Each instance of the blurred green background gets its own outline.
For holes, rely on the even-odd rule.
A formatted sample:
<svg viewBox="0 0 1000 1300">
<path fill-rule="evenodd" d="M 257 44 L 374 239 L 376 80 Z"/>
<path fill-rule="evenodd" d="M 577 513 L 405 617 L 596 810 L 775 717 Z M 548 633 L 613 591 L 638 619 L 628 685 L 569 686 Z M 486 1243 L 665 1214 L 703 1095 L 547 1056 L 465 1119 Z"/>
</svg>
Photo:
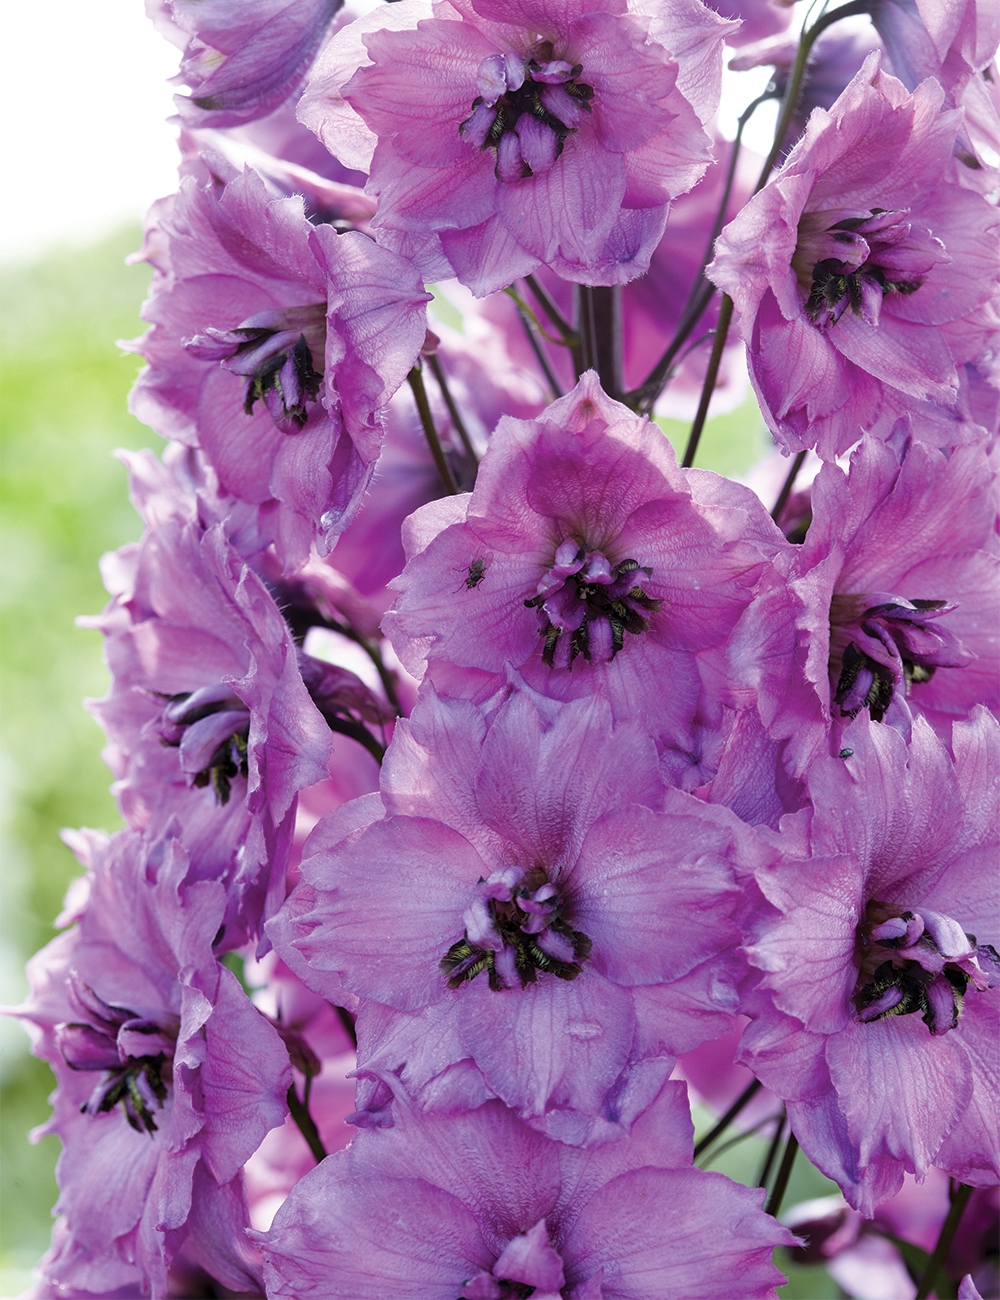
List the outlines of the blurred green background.
<svg viewBox="0 0 1000 1300">
<path fill-rule="evenodd" d="M 103 735 L 80 701 L 106 691 L 99 633 L 74 627 L 75 615 L 100 611 L 106 599 L 96 564 L 100 554 L 140 535 L 139 522 L 127 499 L 125 469 L 112 456 L 114 448 L 163 445 L 158 437 L 128 414 L 125 400 L 140 362 L 118 350 L 114 341 L 140 333 L 139 309 L 150 277 L 146 265 L 126 266 L 123 259 L 142 242 L 138 226 L 89 247 L 3 271 L 0 395 L 3 426 L 0 542 L 2 546 L 0 690 L 2 694 L 2 857 L 3 861 L 2 1002 L 17 1003 L 28 990 L 22 967 L 27 957 L 50 940 L 66 885 L 81 869 L 57 836 L 61 828 L 87 825 L 112 829 L 121 824 L 107 789 L 110 777 L 100 757 Z M 28 1269 L 47 1245 L 56 1190 L 53 1173 L 59 1143 L 52 1136 L 31 1147 L 24 1135 L 48 1116 L 49 1067 L 27 1054 L 27 1037 L 19 1024 L 2 1019 L 2 1237 L 0 1245 L 0 1295 L 16 1295 L 29 1284 Z"/>
<path fill-rule="evenodd" d="M 125 401 L 140 361 L 118 350 L 114 341 L 141 333 L 139 310 L 150 277 L 146 265 L 125 266 L 125 256 L 140 245 L 139 227 L 123 230 L 90 249 L 70 251 L 3 272 L 2 383 L 2 642 L 0 646 L 3 897 L 0 961 L 1 1001 L 15 1004 L 25 996 L 24 961 L 53 937 L 52 921 L 79 866 L 57 837 L 63 827 L 93 826 L 112 830 L 121 824 L 107 789 L 110 777 L 100 758 L 102 735 L 79 701 L 106 692 L 99 634 L 74 627 L 75 615 L 99 611 L 106 600 L 98 572 L 98 556 L 140 536 L 140 524 L 127 499 L 125 470 L 113 457 L 114 448 L 163 447 L 160 439 L 128 414 Z M 2 1018 L 2 1237 L 0 1241 L 0 1296 L 16 1296 L 31 1284 L 30 1268 L 48 1244 L 58 1142 L 53 1136 L 32 1147 L 25 1134 L 48 1117 L 49 1067 L 29 1056 L 27 1037 L 17 1023 Z M 697 463 L 734 475 L 749 467 L 770 445 L 753 402 L 708 424 Z M 843 1294 L 822 1269 L 797 1269 L 781 1294 L 789 1300 L 823 1300 Z M 710 1166 L 752 1184 L 767 1142 L 752 1137 Z M 785 1204 L 825 1194 L 834 1189 L 800 1156 Z M 670 439 L 682 450 L 687 426 L 664 422 Z M 710 1126 L 711 1117 L 699 1116 L 700 1131 Z"/>
</svg>

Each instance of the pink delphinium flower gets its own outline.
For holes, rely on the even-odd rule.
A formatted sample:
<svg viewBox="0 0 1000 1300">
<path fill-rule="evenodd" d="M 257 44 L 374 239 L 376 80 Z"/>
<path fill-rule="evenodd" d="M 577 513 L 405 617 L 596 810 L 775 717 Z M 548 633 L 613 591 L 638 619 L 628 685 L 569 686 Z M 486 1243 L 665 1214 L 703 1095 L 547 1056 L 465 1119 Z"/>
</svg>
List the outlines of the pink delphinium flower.
<svg viewBox="0 0 1000 1300">
<path fill-rule="evenodd" d="M 174 97 L 183 122 L 192 126 L 230 127 L 262 117 L 280 105 L 299 85 L 343 0 L 256 0 L 251 5 L 242 0 L 147 0 L 147 11 L 163 34 L 185 51 L 178 77 L 193 93 Z"/>
<path fill-rule="evenodd" d="M 643 272 L 663 228 L 670 200 L 693 185 L 707 165 L 707 139 L 700 123 L 717 105 L 722 39 L 731 26 L 700 4 L 628 5 L 622 0 L 591 10 L 580 0 L 568 5 L 532 0 L 460 0 L 412 7 L 389 18 L 377 13 L 338 34 L 323 51 L 300 112 L 334 154 L 350 165 L 370 169 L 369 190 L 379 196 L 378 228 L 404 237 L 426 274 L 437 274 L 441 251 L 460 280 L 482 296 L 545 263 L 567 279 L 590 284 L 624 283 Z M 678 61 L 684 63 L 692 84 L 689 88 Z"/>
<path fill-rule="evenodd" d="M 918 442 L 905 446 L 902 461 L 878 439 L 865 437 L 854 452 L 847 472 L 832 463 L 823 467 L 809 491 L 809 519 L 803 543 L 793 548 L 788 573 L 795 627 L 793 648 L 790 627 L 765 596 L 740 626 L 738 652 L 761 664 L 759 711 L 772 735 L 788 740 L 786 762 L 800 776 L 816 752 L 838 748 L 843 725 L 860 712 L 907 732 L 914 715 L 924 714 L 947 740 L 953 720 L 967 718 L 977 703 L 998 709 L 998 573 L 994 547 L 996 483 L 985 454 L 978 447 L 959 448 L 949 457 Z"/>
<path fill-rule="evenodd" d="M 157 836 L 179 816 L 183 840 L 199 876 L 228 882 L 227 945 L 238 944 L 257 931 L 262 914 L 284 899 L 284 866 L 297 791 L 325 778 L 332 745 L 331 732 L 304 685 L 292 636 L 267 588 L 226 542 L 222 524 L 204 531 L 195 523 L 154 517 L 142 542 L 119 551 L 104 567 L 113 598 L 104 614 L 81 621 L 105 632 L 107 661 L 114 677 L 108 697 L 90 704 L 110 739 L 106 757 L 117 779 L 114 789 L 128 825 Z"/>
<path fill-rule="evenodd" d="M 458 1062 L 472 1062 L 490 1090 L 533 1123 L 571 1142 L 605 1138 L 634 1118 L 632 1090 L 645 1088 L 645 1074 L 670 1072 L 675 1054 L 726 1029 L 740 971 L 733 951 L 739 824 L 730 814 L 661 785 L 653 745 L 634 722 L 614 726 L 600 698 L 562 705 L 519 691 L 504 703 L 488 727 L 483 712 L 467 702 L 425 697 L 409 723 L 400 724 L 382 770 L 382 795 L 356 801 L 319 825 L 305 848 L 300 883 L 268 930 L 280 954 L 320 993 L 341 988 L 409 1017 L 409 1027 L 380 1025 L 382 1040 L 361 1044 L 359 1068 L 371 1075 L 391 1036 L 408 1041 L 404 1086 L 411 1094 Z"/>
<path fill-rule="evenodd" d="M 539 1300 L 657 1300 L 666 1295 L 683 1295 L 689 1300 L 773 1300 L 781 1276 L 769 1260 L 773 1247 L 794 1239 L 761 1209 L 762 1194 L 691 1167 L 691 1128 L 681 1086 L 668 1083 L 627 1139 L 585 1152 L 552 1141 L 528 1128 L 496 1101 L 461 1116 L 429 1117 L 402 1110 L 397 1127 L 360 1133 L 349 1150 L 326 1161 L 297 1185 L 268 1234 L 253 1234 L 265 1251 L 268 1293 L 275 1300 L 335 1300 L 509 1300 L 529 1293 Z"/>
<path fill-rule="evenodd" d="M 771 430 L 787 450 L 814 447 L 828 460 L 847 450 L 866 430 L 887 438 L 901 414 L 915 415 L 914 436 L 944 448 L 987 438 L 969 412 L 963 367 L 987 358 L 993 322 L 984 314 L 998 285 L 997 213 L 983 198 L 944 180 L 960 118 L 954 111 L 942 111 L 942 90 L 930 80 L 910 94 L 881 68 L 874 52 L 829 112 L 817 110 L 783 167 L 720 236 L 709 276 L 734 299 L 748 348 L 751 375 Z"/>
<path fill-rule="evenodd" d="M 840 1185 L 849 1202 L 866 1214 L 900 1188 L 905 1169 L 923 1178 L 932 1165 L 973 1186 L 995 1184 L 1000 1174 L 993 1105 L 1000 1081 L 1000 960 L 997 956 L 997 722 L 981 707 L 968 722 L 954 724 L 954 761 L 923 719 L 915 721 L 909 746 L 897 730 L 859 718 L 844 734 L 843 758 L 815 759 L 807 779 L 814 809 L 785 820 L 776 844 L 785 854 L 756 873 L 767 902 L 751 925 L 745 952 L 760 973 L 758 989 L 745 1002 L 753 1021 L 744 1034 L 742 1060 L 786 1101 L 792 1126 L 808 1157 Z"/>
<path fill-rule="evenodd" d="M 909 0 L 875 0 L 869 13 L 888 53 L 891 69 L 911 91 L 923 80 L 933 76 L 944 88 L 948 105 L 964 108 L 967 119 L 959 129 L 954 151 L 958 165 L 954 173 L 960 183 L 985 193 L 995 192 L 997 166 L 986 161 L 993 152 L 999 120 L 996 98 L 990 92 L 988 70 L 996 55 L 1000 32 L 1000 22 L 994 6 L 981 0 L 951 0 L 932 6 Z"/>
<path fill-rule="evenodd" d="M 217 959 L 212 946 L 226 913 L 226 895 L 221 883 L 195 880 L 181 843 L 170 838 L 153 844 L 133 832 L 122 832 L 94 851 L 87 898 L 77 925 L 54 940 L 28 964 L 33 993 L 18 1012 L 35 1036 L 34 1052 L 50 1062 L 58 1080 L 53 1118 L 38 1132 L 58 1134 L 64 1145 L 57 1172 L 61 1193 L 57 1210 L 66 1220 L 41 1268 L 52 1284 L 103 1293 L 122 1285 L 165 1296 L 168 1263 L 180 1246 L 225 1285 L 240 1291 L 255 1287 L 260 1265 L 241 1235 L 247 1222 L 241 1168 L 269 1130 L 283 1121 L 290 1076 L 288 1054 L 277 1033 Z"/>
<path fill-rule="evenodd" d="M 506 664 L 519 668 L 530 685 L 548 695 L 570 699 L 603 691 L 617 717 L 640 717 L 657 736 L 671 735 L 684 748 L 701 689 L 701 678 L 751 599 L 782 539 L 753 493 L 706 471 L 681 470 L 662 431 L 605 395 L 591 371 L 567 397 L 547 407 L 536 422 L 501 420 L 483 460 L 473 493 L 427 505 L 410 518 L 405 537 L 409 564 L 394 585 L 402 593 L 382 624 L 408 671 L 446 682 L 449 693 L 488 693 L 503 683 Z"/>
<path fill-rule="evenodd" d="M 274 534 L 282 560 L 291 567 L 305 560 L 312 542 L 327 550 L 357 509 L 384 437 L 381 412 L 412 366 L 425 339 L 427 294 L 412 265 L 355 230 L 339 234 L 331 224 L 309 225 L 299 197 L 273 198 L 253 171 L 238 174 L 218 159 L 183 178 L 179 194 L 156 208 L 147 254 L 155 269 L 152 295 L 143 311 L 153 328 L 134 345 L 148 360 L 131 398 L 134 412 L 163 435 L 203 449 L 224 491 L 261 509 L 278 511 Z"/>
</svg>

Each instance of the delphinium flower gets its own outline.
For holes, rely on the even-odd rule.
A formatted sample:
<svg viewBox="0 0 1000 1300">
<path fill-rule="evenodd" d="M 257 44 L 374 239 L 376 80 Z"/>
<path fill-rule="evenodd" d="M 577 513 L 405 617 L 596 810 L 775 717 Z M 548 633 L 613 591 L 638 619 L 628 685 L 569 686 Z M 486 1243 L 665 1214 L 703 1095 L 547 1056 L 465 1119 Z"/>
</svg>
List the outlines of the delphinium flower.
<svg viewBox="0 0 1000 1300">
<path fill-rule="evenodd" d="M 808 525 L 803 544 L 795 547 L 787 579 L 796 604 L 795 631 L 769 608 L 766 596 L 741 625 L 741 652 L 761 664 L 760 711 L 772 734 L 790 740 L 785 760 L 801 776 L 815 752 L 838 748 L 842 727 L 860 712 L 907 732 L 914 714 L 925 714 L 947 740 L 953 720 L 965 718 L 978 703 L 998 708 L 998 597 L 994 486 L 985 453 L 977 447 L 959 448 L 949 457 L 916 441 L 906 445 L 901 463 L 891 448 L 869 435 L 855 449 L 847 472 L 834 464 L 825 464 L 811 486 Z"/>
<path fill-rule="evenodd" d="M 134 409 L 170 442 L 166 456 L 128 456 L 144 539 L 107 558 L 109 697 L 98 703 L 127 832 L 68 836 L 87 868 L 57 924 L 74 926 L 35 959 L 24 1017 L 55 1072 L 61 1215 L 35 1300 L 124 1296 L 482 1300 L 773 1300 L 772 1247 L 793 1242 L 753 1192 L 692 1168 L 692 1123 L 676 1063 L 711 1107 L 729 1110 L 753 1071 L 760 1085 L 736 1122 L 785 1128 L 845 1190 L 830 1250 L 910 1176 L 974 1184 L 980 1215 L 999 1174 L 992 1120 L 1000 972 L 990 870 L 996 858 L 995 592 L 994 346 L 997 228 L 984 149 L 990 22 L 967 0 L 871 0 L 885 46 L 845 88 L 844 41 L 829 33 L 773 152 L 789 147 L 811 103 L 821 103 L 782 169 L 747 203 L 759 164 L 714 135 L 723 48 L 782 28 L 792 11 L 746 0 L 744 29 L 694 0 L 401 0 L 338 13 L 339 0 L 148 0 L 154 17 L 184 47 L 180 193 L 154 206 L 142 255 L 155 272 Z M 815 445 L 825 468 L 797 461 L 767 497 L 701 469 L 681 469 L 661 431 L 635 412 L 699 403 L 684 465 L 696 455 L 701 417 L 740 391 L 731 369 L 743 346 L 701 275 L 714 227 L 726 221 L 711 275 L 735 299 L 764 411 L 785 451 Z M 969 1300 L 986 1275 L 954 1246 L 945 1268 Z M 428 281 L 454 277 L 435 308 L 463 329 L 427 329 Z M 909 1227 L 889 1205 L 854 1248 Z M 767 1203 L 776 1216 L 796 1146 L 790 1141 Z"/>
<path fill-rule="evenodd" d="M 527 1127 L 497 1101 L 462 1115 L 430 1117 L 402 1109 L 396 1127 L 359 1133 L 348 1150 L 326 1161 L 298 1184 L 268 1234 L 253 1234 L 265 1251 L 268 1294 L 274 1300 L 341 1297 L 345 1300 L 508 1300 L 528 1294 L 539 1300 L 658 1300 L 668 1294 L 695 1300 L 768 1300 L 781 1277 L 769 1259 L 774 1246 L 792 1241 L 789 1232 L 761 1212 L 761 1194 L 691 1167 L 691 1126 L 682 1086 L 668 1082 L 627 1139 L 585 1152 L 550 1140 Z"/>
<path fill-rule="evenodd" d="M 105 568 L 113 598 L 104 614 L 84 620 L 106 634 L 106 659 L 114 677 L 108 697 L 91 705 L 109 738 L 108 761 L 116 777 L 115 792 L 128 825 L 158 836 L 178 817 L 182 836 L 200 877 L 226 880 L 229 891 L 227 926 L 233 943 L 257 932 L 270 890 L 272 909 L 284 896 L 283 874 L 297 791 L 326 777 L 332 733 L 304 684 L 290 631 L 267 588 L 227 542 L 221 523 L 208 528 L 167 516 L 151 522 L 141 543 L 124 548 Z"/>
<path fill-rule="evenodd" d="M 827 460 L 845 451 L 866 431 L 888 438 L 901 414 L 913 414 L 913 436 L 943 448 L 986 439 L 970 408 L 964 367 L 988 360 L 993 323 L 986 310 L 998 287 L 997 212 L 985 199 L 946 179 L 960 116 L 942 109 L 942 88 L 928 80 L 911 93 L 881 69 L 874 52 L 830 111 L 817 110 L 784 166 L 721 234 L 708 275 L 734 299 L 747 345 L 751 375 L 770 429 L 787 450 L 815 447 Z"/>
<path fill-rule="evenodd" d="M 792 8 L 786 5 L 775 3 L 775 0 L 715 0 L 711 7 L 725 17 L 740 20 L 740 26 L 726 36 L 726 44 L 739 48 L 786 30 L 792 22 Z"/>
<path fill-rule="evenodd" d="M 310 226 L 299 198 L 273 198 L 254 172 L 237 173 L 218 159 L 185 177 L 173 202 L 159 207 L 148 247 L 156 270 L 152 296 L 143 311 L 153 327 L 135 346 L 148 360 L 132 396 L 133 411 L 163 435 L 203 449 L 224 491 L 273 514 L 273 538 L 286 565 L 302 563 L 313 541 L 327 549 L 357 509 L 384 436 L 381 412 L 416 360 L 426 334 L 426 293 L 413 267 L 356 230 L 339 233 L 329 222 Z"/>
<path fill-rule="evenodd" d="M 313 989 L 337 1000 L 341 987 L 395 1012 L 393 1053 L 406 1043 L 404 1087 L 414 1095 L 451 1066 L 471 1061 L 489 1089 L 531 1122 L 568 1141 L 605 1140 L 629 1124 L 651 1079 L 670 1071 L 675 1054 L 727 1028 L 740 968 L 734 954 L 735 863 L 742 859 L 737 818 L 661 784 L 653 744 L 634 721 L 613 727 L 609 709 L 599 698 L 562 705 L 520 691 L 505 702 L 491 722 L 471 703 L 426 695 L 408 724 L 400 724 L 383 767 L 381 797 L 363 798 L 320 823 L 303 851 L 302 880 L 268 931 L 279 952 Z M 378 1074 L 377 1055 L 390 1035 L 384 1016 L 374 1043 L 359 1032 L 359 1070 Z M 674 921 L 665 929 L 658 918 L 668 908 Z"/>
<path fill-rule="evenodd" d="M 766 902 L 750 925 L 746 953 L 760 976 L 744 1007 L 754 1020 L 744 1033 L 742 1060 L 787 1103 L 792 1128 L 809 1158 L 840 1185 L 848 1202 L 867 1215 L 901 1187 L 904 1169 L 923 1178 L 932 1165 L 973 1186 L 994 1184 L 1000 1174 L 994 1111 L 1000 1076 L 1000 959 L 997 955 L 997 721 L 981 707 L 969 721 L 954 725 L 954 761 L 923 719 L 915 719 L 909 744 L 898 731 L 859 717 L 845 732 L 842 756 L 814 759 L 807 780 L 813 808 L 785 821 L 775 843 L 782 855 L 756 872 Z"/>
<path fill-rule="evenodd" d="M 104 1294 L 119 1286 L 165 1296 L 168 1263 L 180 1247 L 225 1285 L 239 1291 L 256 1287 L 260 1264 L 242 1236 L 247 1221 L 241 1168 L 269 1130 L 283 1121 L 290 1076 L 288 1053 L 275 1029 L 249 1000 L 233 974 L 219 963 L 212 947 L 228 908 L 222 883 L 195 879 L 186 853 L 177 839 L 147 840 L 134 832 L 121 832 L 95 851 L 77 924 L 55 939 L 30 962 L 31 995 L 18 1012 L 34 1037 L 34 1052 L 50 1062 L 57 1079 L 53 1117 L 39 1132 L 58 1134 L 64 1147 L 57 1169 L 61 1192 L 57 1210 L 65 1220 L 41 1269 L 52 1285 Z"/>
<path fill-rule="evenodd" d="M 147 8 L 162 33 L 185 51 L 178 77 L 193 93 L 175 97 L 182 120 L 190 126 L 230 127 L 265 116 L 297 90 L 342 0 L 257 0 L 249 5 L 242 0 L 150 0 Z"/>
<path fill-rule="evenodd" d="M 934 1168 L 920 1184 L 908 1173 L 899 1193 L 880 1204 L 870 1220 L 848 1206 L 840 1194 L 818 1198 L 789 1207 L 780 1218 L 805 1244 L 792 1248 L 790 1258 L 799 1263 L 823 1263 L 827 1271 L 848 1295 L 863 1300 L 874 1294 L 890 1297 L 912 1296 L 916 1289 L 903 1255 L 913 1259 L 912 1246 L 931 1255 L 950 1209 L 949 1178 Z M 996 1293 L 998 1279 L 995 1243 L 998 1202 L 996 1187 L 974 1189 L 947 1252 L 945 1271 L 951 1280 L 972 1274 L 985 1294 Z M 971 1297 L 979 1293 L 965 1286 L 957 1294 Z"/>
<path fill-rule="evenodd" d="M 754 494 L 714 475 L 678 469 L 671 447 L 658 428 L 606 397 L 592 372 L 567 397 L 549 406 L 534 423 L 503 419 L 494 434 L 472 493 L 430 504 L 413 515 L 404 534 L 409 560 L 395 585 L 401 594 L 382 625 L 409 671 L 440 683 L 451 693 L 488 693 L 502 684 L 506 663 L 519 668 L 531 686 L 558 699 L 604 693 L 617 717 L 642 717 L 652 732 L 685 742 L 698 703 L 702 666 L 709 663 L 754 595 L 755 584 L 768 580 L 769 562 L 783 541 Z"/>
<path fill-rule="evenodd" d="M 379 197 L 376 225 L 388 238 L 399 235 L 426 274 L 440 275 L 442 263 L 481 296 L 544 264 L 571 280 L 589 284 L 622 284 L 643 272 L 663 229 L 670 200 L 696 183 L 709 161 L 702 123 L 716 109 L 722 36 L 733 26 L 694 2 L 669 6 L 615 3 L 591 10 L 580 0 L 568 5 L 532 0 L 461 0 L 386 17 L 381 10 L 335 34 L 318 61 L 299 113 L 343 162 L 370 171 L 369 190 Z"/>
<path fill-rule="evenodd" d="M 958 166 L 955 173 L 962 184 L 989 193 L 995 189 L 996 167 L 988 161 L 991 152 L 980 147 L 993 145 L 1000 122 L 996 100 L 990 95 L 988 70 L 995 57 L 1000 36 L 1000 24 L 992 7 L 981 0 L 952 0 L 938 10 L 922 8 L 913 0 L 873 0 L 869 13 L 887 51 L 892 71 L 910 91 L 930 76 L 942 85 L 948 105 L 964 108 L 967 118 L 959 129 L 954 150 Z"/>
</svg>

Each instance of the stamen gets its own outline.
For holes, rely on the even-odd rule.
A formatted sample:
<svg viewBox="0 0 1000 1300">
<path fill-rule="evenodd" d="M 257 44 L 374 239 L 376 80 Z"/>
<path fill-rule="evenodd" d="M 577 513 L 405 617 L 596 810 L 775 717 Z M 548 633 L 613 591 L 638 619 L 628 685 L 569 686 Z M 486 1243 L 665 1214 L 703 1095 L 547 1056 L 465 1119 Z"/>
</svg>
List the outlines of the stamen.
<svg viewBox="0 0 1000 1300">
<path fill-rule="evenodd" d="M 834 673 L 839 652 L 840 666 L 834 697 L 842 715 L 851 718 L 866 707 L 875 721 L 883 720 L 897 692 L 906 696 L 912 686 L 930 681 L 938 667 L 963 667 L 975 658 L 949 629 L 934 621 L 957 608 L 945 600 L 905 599 L 885 593 L 870 593 L 866 595 L 835 595 L 831 604 L 831 666 Z"/>
<path fill-rule="evenodd" d="M 651 624 L 646 615 L 659 609 L 663 601 L 648 596 L 640 585 L 633 582 L 632 575 L 640 572 L 651 578 L 653 569 L 641 566 L 637 560 L 628 558 L 613 566 L 601 552 L 591 552 L 570 539 L 558 547 L 553 563 L 539 582 L 535 596 L 523 602 L 530 608 L 538 608 L 543 621 L 538 632 L 544 639 L 543 662 L 554 667 L 562 633 L 569 633 L 564 666 L 570 666 L 580 654 L 589 662 L 613 659 L 623 649 L 625 632 L 635 635 L 649 630 Z"/>
<path fill-rule="evenodd" d="M 922 286 L 930 269 L 947 258 L 943 245 L 931 235 L 913 231 L 905 210 L 895 211 L 873 208 L 869 213 L 836 217 L 834 213 L 811 213 L 802 219 L 793 265 L 803 286 L 808 288 L 805 310 L 814 324 L 823 329 L 834 327 L 848 310 L 874 327 L 879 323 L 883 298 L 892 293 L 911 295 Z"/>
<path fill-rule="evenodd" d="M 566 138 L 576 131 L 581 112 L 589 112 L 594 88 L 578 80 L 583 67 L 552 58 L 551 42 L 540 42 L 526 61 L 514 53 L 489 56 L 481 62 L 477 76 L 478 95 L 473 101 L 471 114 L 459 125 L 459 134 L 477 149 L 496 149 L 495 175 L 501 182 L 512 183 L 549 171 L 563 151 Z"/>
<path fill-rule="evenodd" d="M 168 701 L 161 717 L 160 740 L 163 745 L 179 749 L 181 769 L 190 776 L 194 787 L 205 788 L 211 784 L 219 803 L 228 804 L 232 779 L 248 776 L 248 750 L 250 713 L 228 686 L 217 684 L 194 692 L 160 697 Z"/>
<path fill-rule="evenodd" d="M 858 931 L 856 953 L 859 970 L 859 982 L 852 1000 L 862 1023 L 918 1012 L 932 1034 L 939 1036 L 957 1027 L 964 996 L 970 983 L 980 991 L 1000 983 L 1000 958 L 990 945 L 977 945 L 974 937 L 965 933 L 954 919 L 928 910 L 905 910 L 872 900 L 866 907 L 865 919 Z"/>
<path fill-rule="evenodd" d="M 323 380 L 322 365 L 326 343 L 326 303 L 317 303 L 263 312 L 248 318 L 232 330 L 209 329 L 185 343 L 185 349 L 200 359 L 218 361 L 226 369 L 245 377 L 243 409 L 249 416 L 258 400 L 265 404 L 276 426 L 285 433 L 295 433 L 303 428 L 309 417 L 308 404 L 317 400 Z"/>
<path fill-rule="evenodd" d="M 512 884 L 520 873 L 510 869 L 494 872 L 488 880 L 480 881 L 480 892 L 466 913 L 464 937 L 451 946 L 439 964 L 451 990 L 487 971 L 490 988 L 495 991 L 536 982 L 539 972 L 552 974 L 558 978 L 572 981 L 579 975 L 592 949 L 591 939 L 562 920 L 563 902 L 556 887 L 536 869 L 523 875 L 518 884 Z"/>
</svg>

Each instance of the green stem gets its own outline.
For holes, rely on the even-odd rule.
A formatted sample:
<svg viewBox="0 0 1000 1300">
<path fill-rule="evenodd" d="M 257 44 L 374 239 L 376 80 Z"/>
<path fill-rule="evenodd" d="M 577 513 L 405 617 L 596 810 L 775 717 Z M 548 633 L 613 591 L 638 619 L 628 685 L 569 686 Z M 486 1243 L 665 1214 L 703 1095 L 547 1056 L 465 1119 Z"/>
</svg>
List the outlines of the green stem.
<svg viewBox="0 0 1000 1300">
<path fill-rule="evenodd" d="M 429 358 L 429 363 L 439 387 L 455 428 L 474 467 L 478 467 L 479 461 L 463 420 L 451 393 L 446 377 L 437 354 L 432 354 Z"/>
<path fill-rule="evenodd" d="M 728 1126 L 762 1086 L 759 1080 L 754 1079 L 724 1114 L 717 1123 L 694 1147 L 693 1159 L 697 1159 Z"/>
<path fill-rule="evenodd" d="M 771 1195 L 766 1206 L 766 1213 L 774 1217 L 778 1215 L 788 1184 L 799 1145 L 794 1133 L 790 1133 Z"/>
<path fill-rule="evenodd" d="M 681 315 L 676 335 L 642 385 L 623 400 L 630 401 L 639 412 L 649 414 L 660 394 L 672 376 L 672 366 L 682 347 L 707 307 L 715 291 L 715 286 L 706 280 L 704 272 L 714 253 L 714 244 L 725 223 L 725 218 L 742 144 L 742 137 L 745 126 L 756 109 L 771 96 L 765 93 L 752 102 L 739 118 L 736 133 L 731 150 L 727 176 L 715 221 L 700 265 Z"/>
<path fill-rule="evenodd" d="M 933 1289 L 972 1191 L 972 1186 L 959 1184 L 954 1190 L 951 1196 L 951 1204 L 926 1270 L 917 1290 L 915 1300 L 926 1300 Z"/>
<path fill-rule="evenodd" d="M 457 495 L 459 491 L 444 454 L 434 423 L 433 418 L 418 364 L 412 368 L 408 375 L 408 381 L 412 390 L 426 438 L 436 467 L 446 492 L 452 495 Z"/>
<path fill-rule="evenodd" d="M 531 292 L 553 325 L 561 335 L 563 343 L 571 347 L 579 342 L 577 332 L 561 314 L 550 296 L 533 275 L 527 275 L 524 279 Z"/>
<path fill-rule="evenodd" d="M 796 109 L 808 58 L 818 37 L 834 23 L 845 17 L 869 13 L 871 6 L 870 0 L 851 0 L 851 2 L 823 16 L 807 31 L 803 33 L 781 107 L 772 145 L 754 191 L 755 195 L 766 183 L 781 152 L 783 144 Z"/>
<path fill-rule="evenodd" d="M 519 301 L 515 300 L 520 321 L 540 369 L 549 387 L 554 400 L 564 395 L 538 339 L 532 323 L 532 316 Z"/>
<path fill-rule="evenodd" d="M 727 293 L 722 299 L 720 306 L 713 345 L 697 412 L 693 423 L 682 463 L 683 467 L 688 468 L 693 465 L 701 434 L 705 424 L 709 407 L 714 391 L 733 311 L 733 301 Z"/>
<path fill-rule="evenodd" d="M 756 1182 L 758 1188 L 765 1188 L 784 1133 L 786 1114 L 784 1107 L 776 1118 L 776 1127 L 767 1151 Z"/>
<path fill-rule="evenodd" d="M 720 1157 L 727 1151 L 759 1133 L 761 1129 L 773 1122 L 780 1122 L 781 1118 L 780 1112 L 766 1117 L 745 1131 L 728 1140 L 712 1150 L 706 1159 L 705 1164 L 701 1167 L 705 1168 Z"/>
<path fill-rule="evenodd" d="M 578 314 L 582 339 L 582 368 L 595 370 L 605 392 L 617 401 L 621 393 L 621 286 L 582 286 L 577 287 Z"/>
<path fill-rule="evenodd" d="M 503 290 L 515 303 L 519 311 L 528 317 L 542 339 L 553 346 L 566 347 L 571 346 L 564 339 L 551 336 L 543 327 L 537 315 L 513 286 L 508 286 Z"/>
<path fill-rule="evenodd" d="M 380 652 L 377 646 L 347 623 L 340 623 L 316 613 L 310 620 L 309 625 L 323 627 L 341 634 L 361 647 L 371 660 L 378 674 L 388 701 L 398 717 L 405 716 L 399 699 L 392 673 L 386 668 Z"/>
<path fill-rule="evenodd" d="M 302 1135 L 318 1164 L 326 1157 L 327 1153 L 308 1108 L 308 1079 L 307 1081 L 307 1097 L 305 1102 L 299 1100 L 293 1083 L 288 1089 L 287 1100 L 291 1117 Z"/>
</svg>

